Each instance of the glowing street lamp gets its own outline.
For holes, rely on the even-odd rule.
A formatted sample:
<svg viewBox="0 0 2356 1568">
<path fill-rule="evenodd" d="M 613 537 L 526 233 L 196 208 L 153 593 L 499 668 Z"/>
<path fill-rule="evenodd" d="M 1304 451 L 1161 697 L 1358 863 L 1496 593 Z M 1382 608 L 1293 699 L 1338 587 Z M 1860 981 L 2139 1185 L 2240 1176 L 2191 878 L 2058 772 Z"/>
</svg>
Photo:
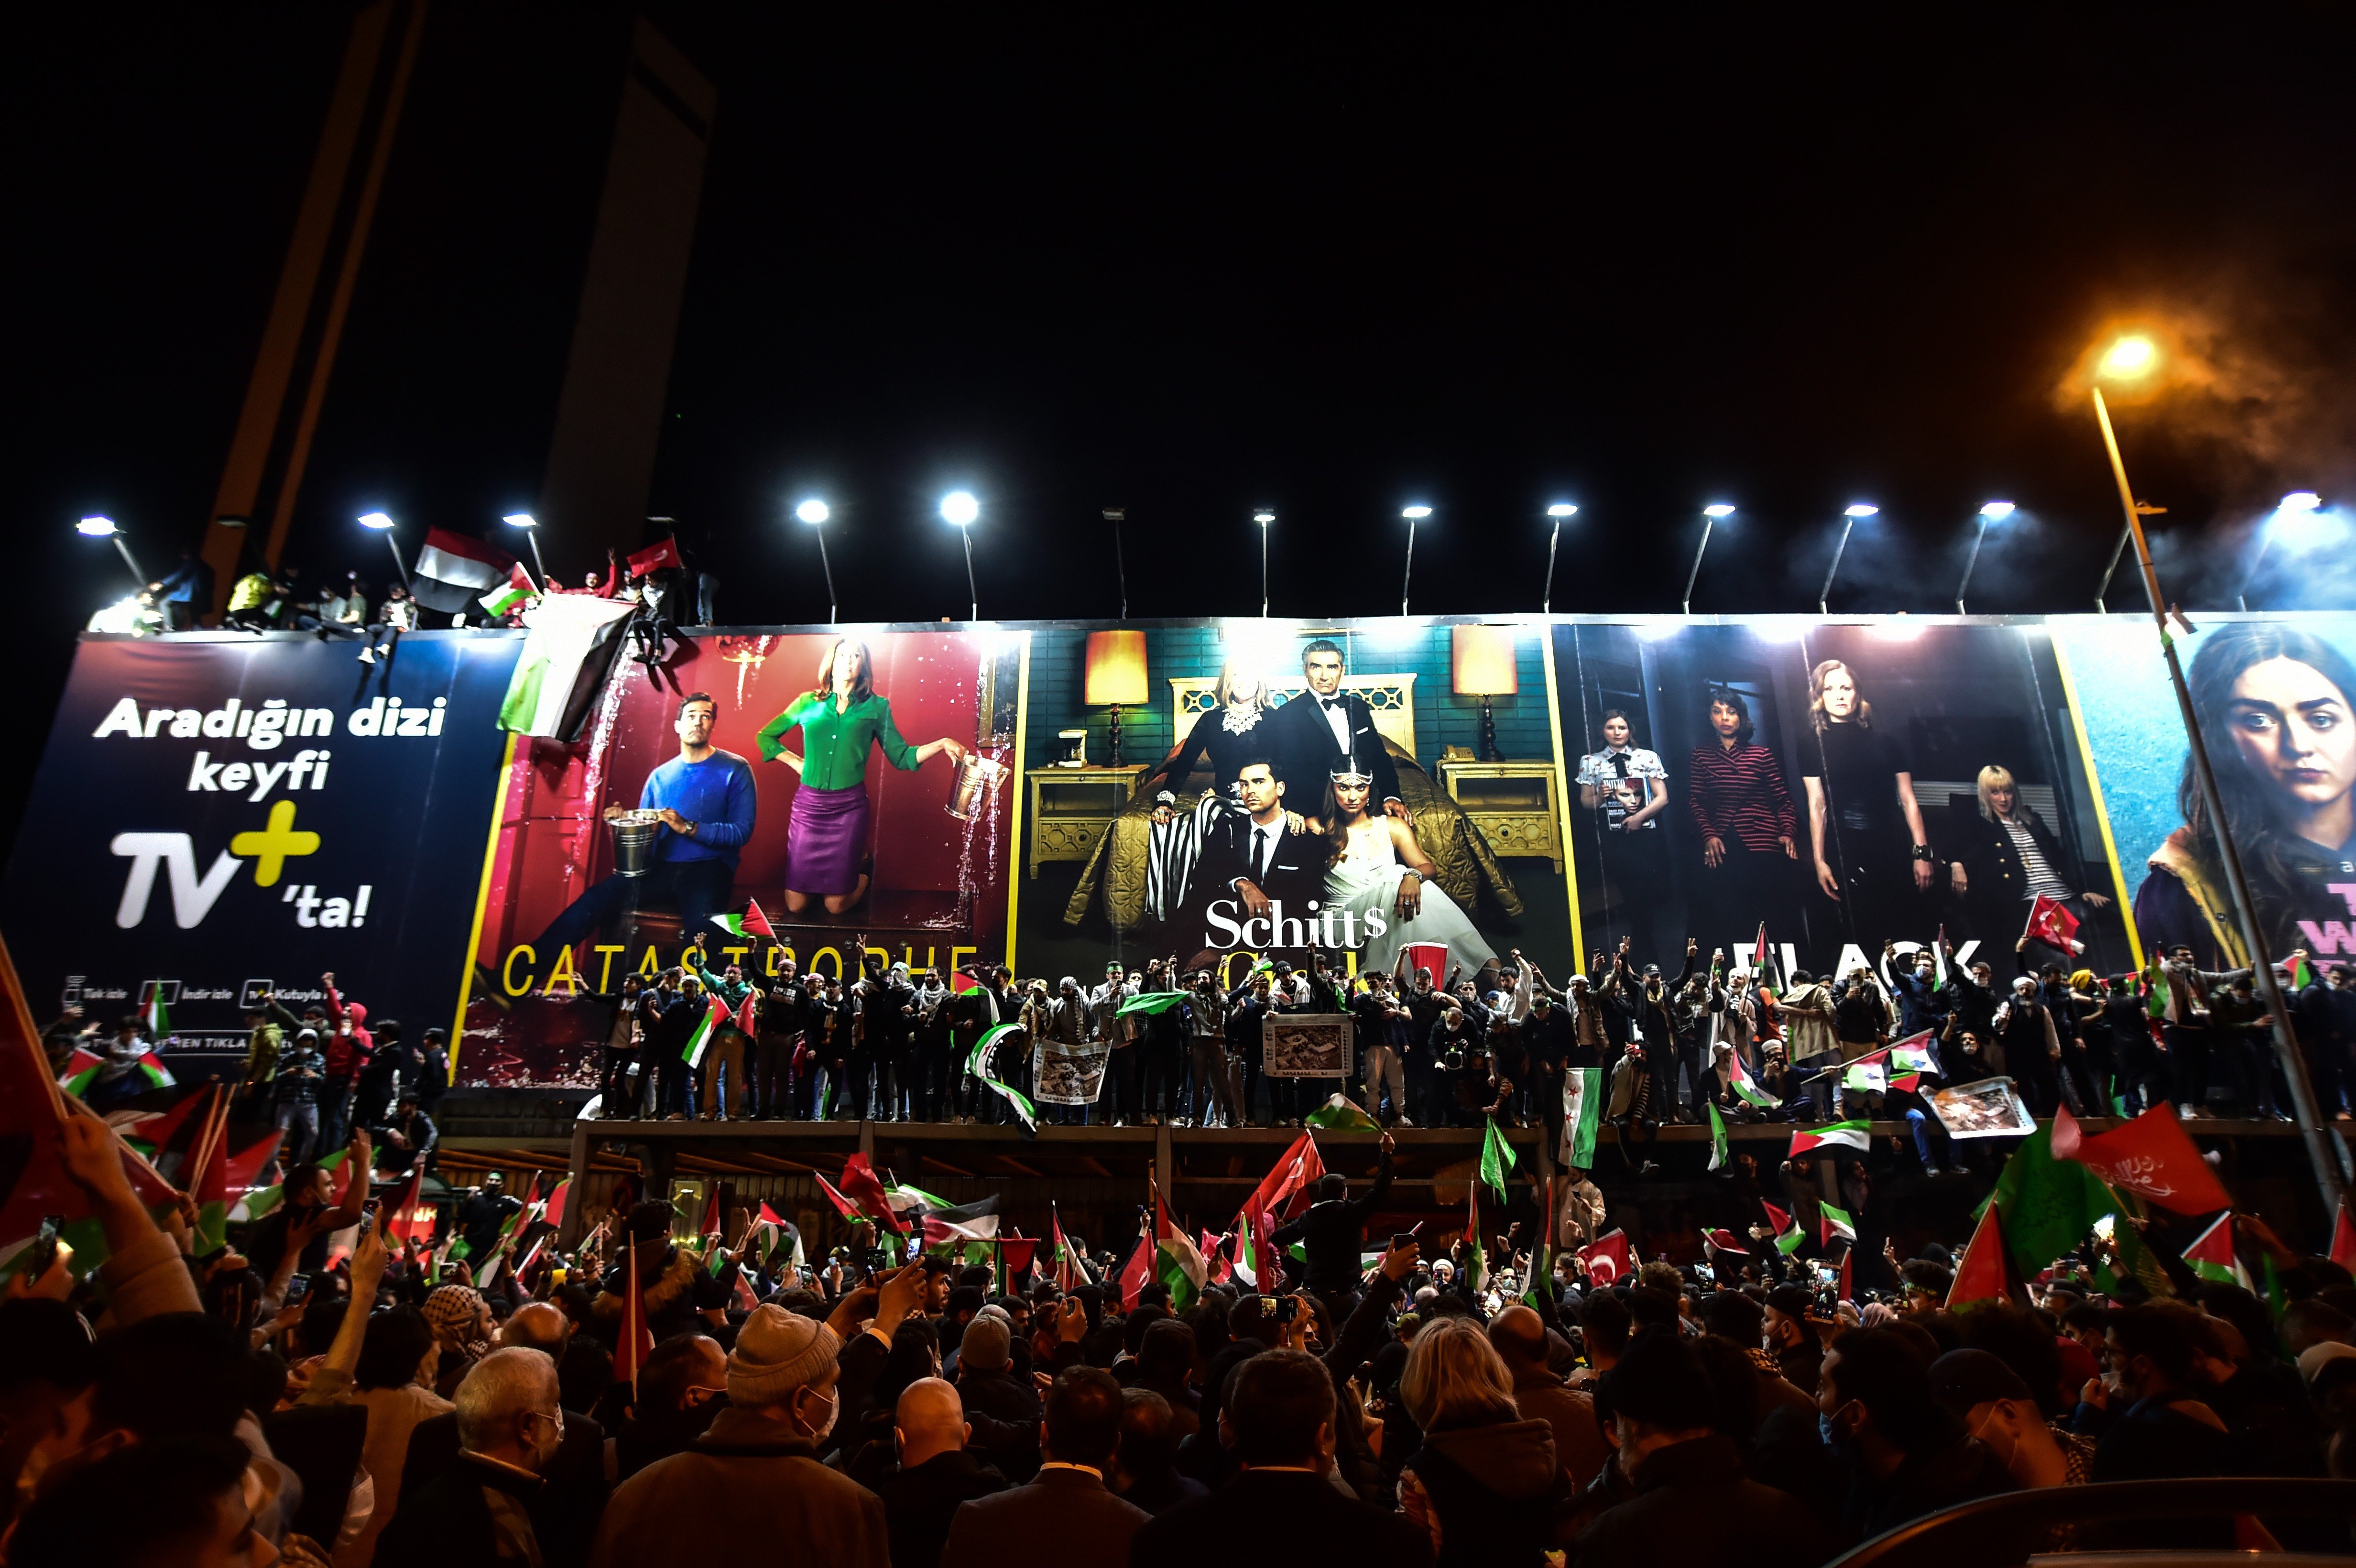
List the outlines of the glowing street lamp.
<svg viewBox="0 0 2356 1568">
<path fill-rule="evenodd" d="M 825 533 L 822 526 L 830 517 L 830 507 L 825 501 L 813 497 L 801 501 L 795 508 L 795 517 L 803 523 L 819 528 L 818 537 L 823 571 L 829 587 L 830 602 L 830 624 L 835 624 L 839 619 L 835 591 L 825 543 Z"/>
<path fill-rule="evenodd" d="M 123 533 L 111 519 L 102 516 L 90 516 L 82 518 L 77 523 L 77 531 L 85 537 L 108 539 L 112 541 L 135 581 L 135 592 L 144 591 L 150 581 L 142 571 L 129 550 Z"/>
<path fill-rule="evenodd" d="M 1844 512 L 1845 522 L 1819 595 L 1819 613 L 1827 613 L 1828 596 L 1853 528 L 1858 519 L 1878 515 L 1878 507 L 1860 503 L 1848 506 Z"/>
<path fill-rule="evenodd" d="M 530 543 L 535 564 L 544 586 L 553 587 L 552 580 L 546 568 L 537 542 L 537 519 L 531 514 L 519 512 L 504 516 L 501 520 L 508 526 L 524 530 Z"/>
<path fill-rule="evenodd" d="M 1576 505 L 1568 503 L 1556 503 L 1547 507 L 1547 515 L 1552 521 L 1547 565 L 1542 601 L 1542 613 L 1550 613 L 1550 594 L 1560 528 L 1564 520 L 1576 515 L 1578 508 Z"/>
<path fill-rule="evenodd" d="M 1736 509 L 1731 504 L 1709 504 L 1702 509 L 1705 525 L 1689 573 L 1682 602 L 1682 613 L 1689 616 L 1691 596 L 1697 579 L 1698 571 L 1717 521 L 1733 515 Z"/>
<path fill-rule="evenodd" d="M 2169 609 L 2161 592 L 2147 539 L 2100 383 L 2101 378 L 2131 379 L 2149 372 L 2158 357 L 2148 339 L 2130 337 L 2120 340 L 2104 354 L 2091 396 L 2122 507 L 2188 740 L 2188 752 L 2207 819 L 2216 825 L 2220 858 L 2246 953 L 2258 957 L 2253 967 L 2261 998 L 2271 1019 L 2278 1061 L 2287 1081 L 2303 1138 L 2327 1211 L 2337 1211 L 2343 1199 L 2336 1159 L 2330 1149 L 2307 1068 L 2288 1024 L 2289 1012 L 2276 980 L 2266 941 L 2254 918 L 2252 897 L 2183 671 L 2177 642 L 2168 630 Z"/>
<path fill-rule="evenodd" d="M 940 515 L 948 523 L 958 528 L 963 539 L 965 555 L 969 571 L 969 620 L 978 622 L 978 583 L 975 575 L 969 528 L 979 517 L 979 502 L 970 492 L 958 490 L 944 496 L 939 507 Z"/>
<path fill-rule="evenodd" d="M 387 514 L 380 510 L 361 515 L 356 520 L 363 527 L 381 532 L 386 539 L 405 588 L 413 593 L 413 584 L 409 569 L 401 554 L 393 530 L 395 526 L 394 520 Z"/>
<path fill-rule="evenodd" d="M 2321 507 L 2320 496 L 2312 492 L 2294 492 L 2282 498 L 2274 513 L 2261 528 L 2259 547 L 2253 559 L 2237 598 L 2237 607 L 2244 612 L 2247 611 L 2246 593 L 2253 584 L 2268 549 L 2277 533 L 2293 528 L 2311 517 Z"/>
<path fill-rule="evenodd" d="M 1979 509 L 1977 529 L 1956 594 L 1955 604 L 1957 614 L 1965 614 L 1965 595 L 1989 524 L 2001 522 L 2010 517 L 2017 509 L 2013 502 L 1998 500 L 1987 503 Z"/>
<path fill-rule="evenodd" d="M 1259 526 L 1262 540 L 1263 597 L 1262 614 L 1265 619 L 1269 613 L 1269 533 L 1276 517 L 1274 511 L 1267 507 L 1255 509 L 1252 519 Z"/>
<path fill-rule="evenodd" d="M 1404 618 L 1408 613 L 1408 591 L 1411 581 L 1412 559 L 1417 522 L 1431 515 L 1432 508 L 1429 505 L 1416 504 L 1403 507 L 1401 515 L 1409 524 L 1406 560 L 1406 571 L 1403 579 L 1401 613 Z"/>
<path fill-rule="evenodd" d="M 1107 507 L 1101 509 L 1100 516 L 1112 529 L 1116 550 L 1117 579 L 1120 603 L 1120 619 L 1125 621 L 1127 617 L 1125 567 L 1121 534 L 1126 513 L 1125 507 Z"/>
</svg>

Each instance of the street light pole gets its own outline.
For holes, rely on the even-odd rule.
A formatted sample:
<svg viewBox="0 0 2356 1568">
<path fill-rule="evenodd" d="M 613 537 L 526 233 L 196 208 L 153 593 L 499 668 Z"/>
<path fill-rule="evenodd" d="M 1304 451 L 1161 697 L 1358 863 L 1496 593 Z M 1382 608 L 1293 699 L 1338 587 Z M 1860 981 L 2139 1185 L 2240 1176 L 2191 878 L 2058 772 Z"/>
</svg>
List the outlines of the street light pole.
<svg viewBox="0 0 2356 1568">
<path fill-rule="evenodd" d="M 131 554 L 122 533 L 118 531 L 109 536 L 135 580 L 136 590 L 144 592 L 151 580 L 145 575 Z"/>
<path fill-rule="evenodd" d="M 1965 596 L 1990 523 L 2009 517 L 2016 508 L 2011 502 L 1997 501 L 1985 504 L 1978 513 L 1978 527 L 1956 594 L 1955 606 L 1958 614 L 1965 614 Z"/>
<path fill-rule="evenodd" d="M 1709 541 L 1716 518 L 1706 513 L 1704 531 L 1699 540 L 1681 602 L 1681 612 L 1689 616 L 1691 597 L 1697 580 L 1698 570 Z"/>
<path fill-rule="evenodd" d="M 1406 558 L 1406 566 L 1402 587 L 1401 616 L 1405 618 L 1409 613 L 1409 589 L 1411 585 L 1412 560 L 1418 521 L 1430 515 L 1431 508 L 1428 506 L 1419 504 L 1403 508 L 1402 515 L 1409 524 Z"/>
<path fill-rule="evenodd" d="M 2098 613 L 2107 614 L 2106 596 L 2109 586 L 2134 535 L 2133 526 L 2123 528 L 2101 582 L 2095 599 Z M 2139 501 L 2135 507 L 2136 514 L 2145 517 L 2165 515 L 2167 508 L 2152 507 Z"/>
<path fill-rule="evenodd" d="M 1262 614 L 1264 619 L 1269 614 L 1269 533 L 1276 516 L 1272 510 L 1263 507 L 1255 512 L 1254 520 L 1261 528 L 1262 544 L 1261 556 L 1263 588 Z"/>
<path fill-rule="evenodd" d="M 969 528 L 961 527 L 960 530 L 969 573 L 969 622 L 979 622 L 978 599 L 978 587 L 970 540 Z"/>
<path fill-rule="evenodd" d="M 839 623 L 839 607 L 835 587 L 831 577 L 830 563 L 826 548 L 824 528 L 819 528 L 819 540 L 821 557 L 822 571 L 828 585 L 830 599 L 830 625 Z"/>
<path fill-rule="evenodd" d="M 1552 521 L 1547 570 L 1542 597 L 1542 613 L 1550 613 L 1551 581 L 1554 574 L 1560 528 L 1564 519 L 1576 514 L 1577 506 L 1566 503 L 1558 503 L 1547 507 L 1547 515 Z"/>
<path fill-rule="evenodd" d="M 2274 973 L 2272 958 L 2254 916 L 2252 900 L 2238 851 L 2227 828 L 2220 794 L 2168 618 L 2140 517 L 2101 389 L 2092 388 L 2093 402 L 2181 718 L 2203 809 L 2215 829 L 2220 856 L 2256 987 L 2269 1011 L 2278 1059 L 2288 1083 L 2303 1136 L 2327 1215 L 2339 1212 L 2344 1189 L 2338 1164 L 2331 1151 L 2306 1068 L 2289 1027 L 2287 1008 Z"/>
</svg>

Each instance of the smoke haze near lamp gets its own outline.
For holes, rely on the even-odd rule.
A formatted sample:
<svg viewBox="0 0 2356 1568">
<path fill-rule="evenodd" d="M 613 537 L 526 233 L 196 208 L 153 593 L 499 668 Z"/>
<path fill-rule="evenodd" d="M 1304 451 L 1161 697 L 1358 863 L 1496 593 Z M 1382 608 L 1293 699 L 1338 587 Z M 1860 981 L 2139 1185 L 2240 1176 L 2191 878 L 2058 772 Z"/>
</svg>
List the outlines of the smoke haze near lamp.
<svg viewBox="0 0 2356 1568">
<path fill-rule="evenodd" d="M 1083 701 L 1087 706 L 1109 706 L 1112 709 L 1108 741 L 1108 766 L 1121 766 L 1120 736 L 1120 708 L 1141 705 L 1148 700 L 1146 635 L 1141 630 L 1113 630 L 1088 634 L 1087 645 Z"/>
<path fill-rule="evenodd" d="M 1515 695 L 1519 688 L 1515 629 L 1507 626 L 1461 625 L 1451 628 L 1451 661 L 1452 690 L 1458 695 L 1482 698 L 1482 713 L 1479 750 L 1480 761 L 1500 761 L 1503 757 L 1496 741 L 1492 700 L 1497 695 Z"/>
</svg>

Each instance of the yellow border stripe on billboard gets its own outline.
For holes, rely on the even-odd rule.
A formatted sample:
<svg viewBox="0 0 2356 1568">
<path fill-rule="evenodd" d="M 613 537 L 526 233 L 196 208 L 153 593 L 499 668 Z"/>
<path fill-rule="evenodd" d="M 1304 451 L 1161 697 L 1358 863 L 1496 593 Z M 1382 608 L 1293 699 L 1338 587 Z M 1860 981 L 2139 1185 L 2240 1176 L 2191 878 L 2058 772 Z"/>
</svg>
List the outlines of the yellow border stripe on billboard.
<svg viewBox="0 0 2356 1568">
<path fill-rule="evenodd" d="M 498 778 L 478 881 L 477 897 L 470 926 L 460 994 L 450 1036 L 448 1078 L 455 1084 L 479 944 L 506 799 L 510 785 L 512 767 L 519 734 L 511 731 L 508 735 Z"/>
<path fill-rule="evenodd" d="M 2145 961 L 2088 732 L 2086 729 L 2064 639 L 2049 620 L 2048 629 L 2074 735 L 2079 749 L 2100 834 L 2113 880 L 2115 891 L 2136 972 L 2145 968 Z"/>
<path fill-rule="evenodd" d="M 1563 739 L 1554 645 L 1554 625 L 1548 623 L 1541 627 L 1541 645 L 1551 737 L 1557 774 L 1557 808 L 1559 832 L 1564 848 L 1564 873 L 1572 937 L 1571 970 L 1575 972 L 1584 961 L 1585 949 L 1577 878 L 1573 834 L 1569 807 L 1569 773 Z"/>
<path fill-rule="evenodd" d="M 1011 781 L 1012 810 L 1008 863 L 1005 869 L 1008 890 L 1004 962 L 1010 972 L 1014 968 L 1021 886 L 1023 815 L 1028 787 L 1025 767 L 1028 715 L 1027 692 L 1032 646 L 1032 633 L 1023 631 L 1013 634 L 1021 638 L 1012 777 Z"/>
</svg>

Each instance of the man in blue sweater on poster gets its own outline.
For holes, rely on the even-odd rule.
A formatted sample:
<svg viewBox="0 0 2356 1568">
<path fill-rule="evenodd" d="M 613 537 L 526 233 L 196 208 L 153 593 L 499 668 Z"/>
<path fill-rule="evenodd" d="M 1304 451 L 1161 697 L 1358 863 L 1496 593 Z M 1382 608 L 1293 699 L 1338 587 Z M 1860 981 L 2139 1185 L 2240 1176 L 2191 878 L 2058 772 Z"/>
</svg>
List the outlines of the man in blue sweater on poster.
<svg viewBox="0 0 2356 1568">
<path fill-rule="evenodd" d="M 653 848 L 653 862 L 642 877 L 609 876 L 584 891 L 546 929 L 532 945 L 542 960 L 601 931 L 614 916 L 650 895 L 670 894 L 677 907 L 682 937 L 691 941 L 715 913 L 728 910 L 734 903 L 734 878 L 742 849 L 755 825 L 757 800 L 754 774 L 745 759 L 710 743 L 718 713 L 715 699 L 699 690 L 680 699 L 673 727 L 680 743 L 679 755 L 650 772 L 641 791 L 637 809 L 658 813 L 662 828 Z M 603 814 L 609 822 L 626 809 L 615 804 Z"/>
</svg>

